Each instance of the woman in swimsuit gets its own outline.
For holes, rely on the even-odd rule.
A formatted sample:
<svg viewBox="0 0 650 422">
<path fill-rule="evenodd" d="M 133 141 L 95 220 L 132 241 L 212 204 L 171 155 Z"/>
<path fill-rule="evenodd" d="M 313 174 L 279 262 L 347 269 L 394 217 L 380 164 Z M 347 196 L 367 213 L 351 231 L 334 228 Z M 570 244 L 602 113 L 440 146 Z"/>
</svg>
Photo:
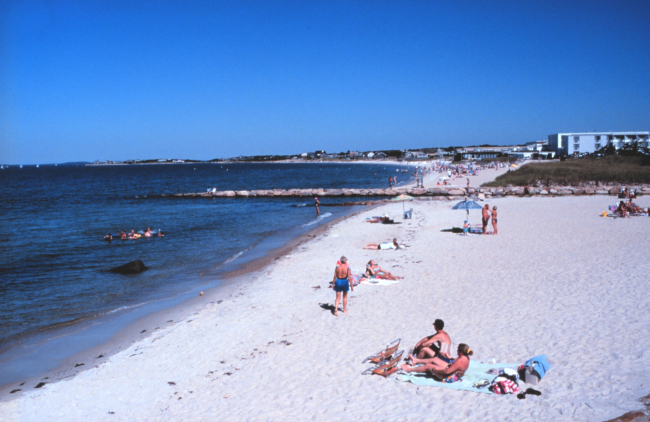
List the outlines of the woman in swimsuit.
<svg viewBox="0 0 650 422">
<path fill-rule="evenodd" d="M 394 276 L 391 273 L 384 270 L 372 260 L 370 260 L 367 265 L 366 270 L 366 275 L 369 277 L 373 277 L 378 279 L 391 280 L 403 279 L 403 277 Z"/>
<path fill-rule="evenodd" d="M 347 258 L 343 256 L 340 259 L 340 264 L 336 267 L 332 284 L 332 289 L 336 292 L 336 296 L 334 310 L 334 315 L 338 317 L 338 306 L 341 299 L 341 293 L 343 293 L 343 312 L 347 314 L 347 301 L 348 291 L 353 289 L 350 283 L 350 275 L 351 277 L 350 269 L 347 263 Z"/>
<path fill-rule="evenodd" d="M 497 235 L 498 232 L 497 227 L 497 208 L 498 207 L 494 206 L 491 212 L 492 222 L 493 230 L 493 234 L 496 235 Z"/>
<path fill-rule="evenodd" d="M 458 358 L 448 362 L 438 357 L 427 359 L 419 359 L 410 354 L 412 365 L 402 364 L 401 369 L 408 373 L 414 372 L 417 373 L 428 373 L 437 378 L 444 383 L 451 383 L 461 380 L 469 366 L 470 361 L 470 357 L 474 352 L 465 344 L 461 343 L 457 348 Z M 424 364 L 421 366 L 416 366 L 419 364 Z"/>
</svg>

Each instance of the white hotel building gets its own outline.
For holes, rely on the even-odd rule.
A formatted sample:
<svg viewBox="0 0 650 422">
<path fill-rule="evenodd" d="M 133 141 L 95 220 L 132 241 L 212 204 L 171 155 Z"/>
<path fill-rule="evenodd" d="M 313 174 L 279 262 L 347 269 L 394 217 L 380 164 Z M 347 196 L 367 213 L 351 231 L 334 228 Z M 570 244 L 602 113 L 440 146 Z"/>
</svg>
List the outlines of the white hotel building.
<svg viewBox="0 0 650 422">
<path fill-rule="evenodd" d="M 625 145 L 637 141 L 640 147 L 649 147 L 650 132 L 599 132 L 597 133 L 559 133 L 548 136 L 548 149 L 555 152 L 559 155 L 563 154 L 567 155 L 571 155 L 575 153 L 591 153 L 611 143 L 617 149 L 621 148 Z"/>
</svg>

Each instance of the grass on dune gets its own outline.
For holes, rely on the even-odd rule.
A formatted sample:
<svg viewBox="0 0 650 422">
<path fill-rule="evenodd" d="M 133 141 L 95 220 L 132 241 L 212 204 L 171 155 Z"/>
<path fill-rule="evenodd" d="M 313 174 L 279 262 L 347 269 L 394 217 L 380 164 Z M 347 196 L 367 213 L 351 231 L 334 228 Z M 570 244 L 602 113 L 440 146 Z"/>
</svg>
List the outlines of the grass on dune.
<svg viewBox="0 0 650 422">
<path fill-rule="evenodd" d="M 643 184 L 650 183 L 650 159 L 643 157 L 628 157 L 615 155 L 597 159 L 593 157 L 546 163 L 531 163 L 497 177 L 494 181 L 484 184 L 487 187 L 501 187 L 509 185 L 517 186 L 532 185 L 538 182 L 545 186 L 562 185 L 578 185 L 590 182 L 599 182 L 603 184 L 611 182 L 623 184 Z"/>
</svg>

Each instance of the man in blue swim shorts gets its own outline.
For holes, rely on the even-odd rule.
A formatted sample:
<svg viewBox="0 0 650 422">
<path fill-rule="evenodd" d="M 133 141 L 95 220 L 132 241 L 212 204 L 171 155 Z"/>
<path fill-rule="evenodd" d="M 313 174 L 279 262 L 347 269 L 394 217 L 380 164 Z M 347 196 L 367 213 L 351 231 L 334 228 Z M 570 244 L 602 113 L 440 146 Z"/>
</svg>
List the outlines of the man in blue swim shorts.
<svg viewBox="0 0 650 422">
<path fill-rule="evenodd" d="M 342 256 L 340 259 L 340 264 L 336 267 L 333 280 L 332 287 L 336 294 L 334 315 L 338 317 L 338 308 L 341 297 L 341 293 L 343 293 L 343 312 L 347 314 L 347 295 L 349 290 L 354 290 L 350 283 L 350 271 L 346 257 Z"/>
</svg>

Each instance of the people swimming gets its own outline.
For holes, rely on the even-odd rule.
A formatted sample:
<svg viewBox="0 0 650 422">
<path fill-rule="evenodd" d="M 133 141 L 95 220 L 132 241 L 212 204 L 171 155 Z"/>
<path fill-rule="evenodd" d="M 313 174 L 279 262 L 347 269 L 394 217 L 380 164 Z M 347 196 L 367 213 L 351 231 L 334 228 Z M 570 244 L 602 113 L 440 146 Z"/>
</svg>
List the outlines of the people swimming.
<svg viewBox="0 0 650 422">
<path fill-rule="evenodd" d="M 136 233 L 134 229 L 127 233 L 123 230 L 118 234 L 114 236 L 110 233 L 103 238 L 108 241 L 118 238 L 122 240 L 128 240 L 126 239 L 133 240 L 138 239 L 144 237 L 164 237 L 164 234 L 162 230 L 158 230 L 158 232 L 154 232 L 149 226 L 144 232 Z"/>
</svg>

